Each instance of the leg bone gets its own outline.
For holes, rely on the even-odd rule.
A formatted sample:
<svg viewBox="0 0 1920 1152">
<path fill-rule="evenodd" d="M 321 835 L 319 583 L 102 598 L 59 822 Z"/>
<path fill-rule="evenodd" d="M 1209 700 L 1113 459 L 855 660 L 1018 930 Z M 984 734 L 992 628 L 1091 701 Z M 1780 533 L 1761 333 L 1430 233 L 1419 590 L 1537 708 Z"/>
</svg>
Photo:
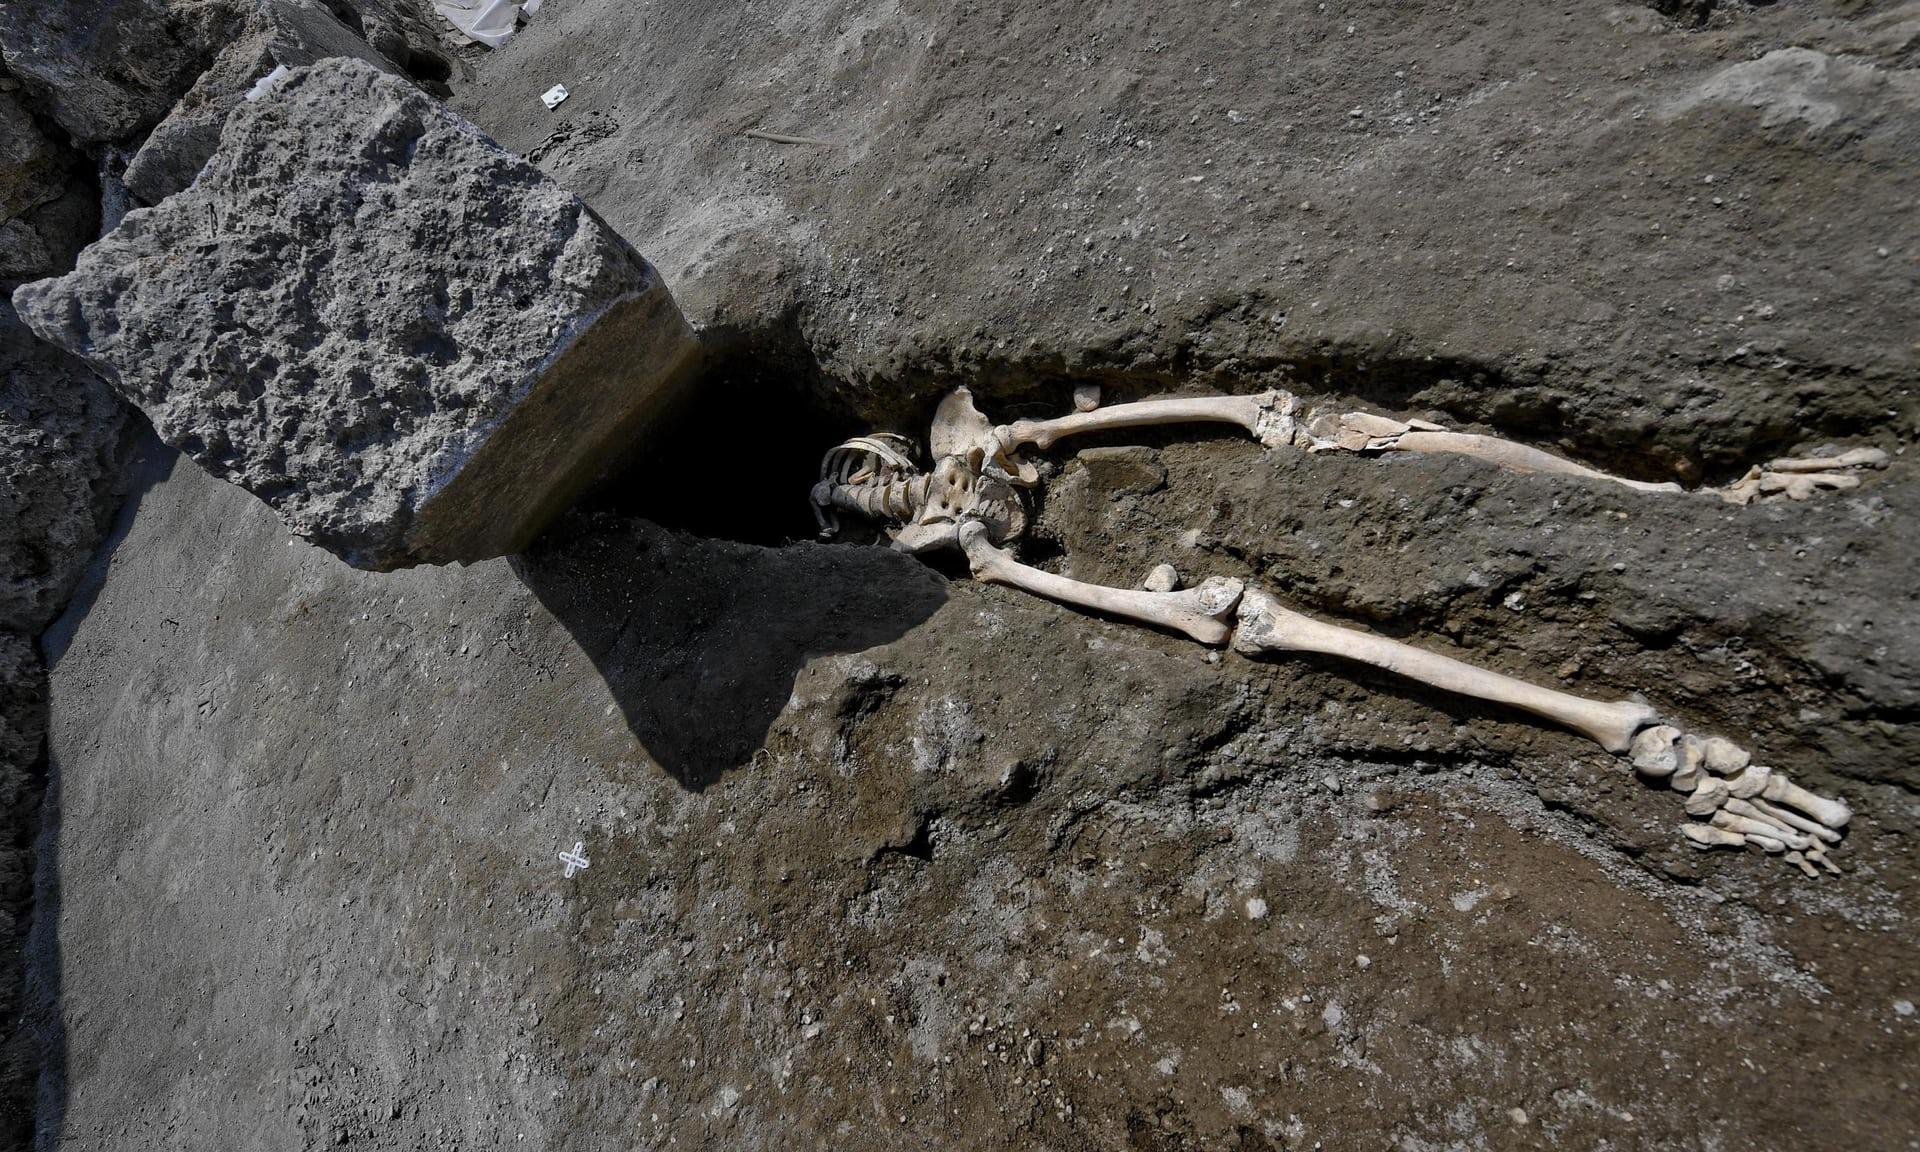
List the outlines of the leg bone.
<svg viewBox="0 0 1920 1152">
<path fill-rule="evenodd" d="M 1285 608 L 1267 594 L 1250 589 L 1242 595 L 1233 647 L 1242 653 L 1306 652 L 1343 657 L 1383 669 L 1432 687 L 1521 709 L 1581 733 L 1615 753 L 1627 751 L 1635 733 L 1655 719 L 1652 707 L 1640 701 L 1599 702 L 1541 687 L 1468 664 L 1440 654 L 1355 629 L 1326 623 Z"/>
<path fill-rule="evenodd" d="M 1309 424 L 1313 451 L 1383 452 L 1388 451 L 1445 453 L 1469 456 L 1518 473 L 1548 473 L 1606 481 L 1648 492 L 1677 492 L 1683 489 L 1673 482 L 1650 483 L 1615 476 L 1531 446 L 1491 436 L 1450 431 L 1425 421 L 1400 421 L 1363 412 L 1320 416 Z"/>
<path fill-rule="evenodd" d="M 1213 578 L 1192 589 L 1166 593 L 1112 588 L 1065 578 L 1018 562 L 1010 553 L 991 544 L 985 525 L 970 521 L 960 527 L 960 544 L 966 553 L 973 576 L 981 581 L 1005 585 L 1062 603 L 1179 632 L 1200 643 L 1215 646 L 1226 643 L 1230 632 L 1228 621 L 1244 587 L 1240 581 Z"/>
<path fill-rule="evenodd" d="M 1239 426 L 1271 448 L 1292 443 L 1294 427 L 1292 417 L 1297 401 L 1290 393 L 1273 390 L 1264 393 L 1234 396 L 1173 397 L 1092 408 L 1062 417 L 1045 421 L 1021 420 L 995 428 L 993 449 L 988 456 L 998 462 L 1029 444 L 1044 451 L 1064 437 L 1092 432 L 1185 423 L 1231 423 Z"/>
</svg>

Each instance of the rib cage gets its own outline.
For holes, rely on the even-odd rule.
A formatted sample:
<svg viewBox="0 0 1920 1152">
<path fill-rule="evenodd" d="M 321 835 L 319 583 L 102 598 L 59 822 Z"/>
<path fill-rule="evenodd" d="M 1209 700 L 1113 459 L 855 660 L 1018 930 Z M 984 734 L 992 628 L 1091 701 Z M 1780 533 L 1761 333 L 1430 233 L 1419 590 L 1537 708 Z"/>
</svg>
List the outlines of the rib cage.
<svg viewBox="0 0 1920 1152">
<path fill-rule="evenodd" d="M 832 536 L 839 528 L 834 509 L 857 513 L 870 518 L 903 523 L 913 520 L 925 503 L 930 477 L 916 466 L 910 456 L 911 441 L 890 432 L 851 438 L 827 452 L 821 464 L 820 479 L 812 491 L 812 502 L 823 536 Z"/>
</svg>

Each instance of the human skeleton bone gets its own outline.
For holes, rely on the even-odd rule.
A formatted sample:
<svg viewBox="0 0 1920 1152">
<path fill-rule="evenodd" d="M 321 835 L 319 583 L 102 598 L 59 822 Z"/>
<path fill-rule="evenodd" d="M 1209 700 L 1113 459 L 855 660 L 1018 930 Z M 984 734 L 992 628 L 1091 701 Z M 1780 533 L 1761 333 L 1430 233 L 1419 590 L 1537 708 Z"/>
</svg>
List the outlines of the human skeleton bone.
<svg viewBox="0 0 1920 1152">
<path fill-rule="evenodd" d="M 1443 452 L 1469 456 L 1515 471 L 1568 475 L 1661 493 L 1685 491 L 1677 484 L 1636 481 L 1604 473 L 1533 447 L 1490 436 L 1455 432 L 1429 422 L 1355 413 L 1314 413 L 1284 390 L 1241 396 L 1174 397 L 1101 407 L 1098 387 L 1082 386 L 1074 391 L 1074 413 L 1056 419 L 995 425 L 978 411 L 965 387 L 944 398 L 928 438 L 935 464 L 920 469 L 905 438 L 891 433 L 854 438 L 828 451 L 811 496 L 824 537 L 837 532 L 839 511 L 884 521 L 897 549 L 919 553 L 958 548 L 975 577 L 1086 610 L 1158 627 L 1213 647 L 1228 645 L 1247 656 L 1308 652 L 1353 660 L 1449 692 L 1518 709 L 1580 733 L 1686 797 L 1685 812 L 1706 822 L 1684 824 L 1681 831 L 1695 847 L 1753 847 L 1779 855 L 1810 876 L 1840 871 L 1825 855 L 1852 817 L 1847 804 L 1803 789 L 1723 737 L 1700 737 L 1663 718 L 1644 700 L 1595 701 L 1487 670 L 1423 648 L 1306 616 L 1242 581 L 1215 577 L 1184 591 L 1172 566 L 1158 565 L 1138 590 L 1085 583 L 1022 564 L 1009 549 L 1027 526 L 1019 489 L 1038 484 L 1041 471 L 1022 453 L 1083 433 L 1186 423 L 1236 424 L 1269 448 L 1292 446 L 1315 452 Z M 1776 460 L 1711 493 L 1735 505 L 1776 498 L 1804 500 L 1819 490 L 1857 487 L 1859 470 L 1886 466 L 1886 453 L 1867 447 L 1832 456 Z"/>
</svg>

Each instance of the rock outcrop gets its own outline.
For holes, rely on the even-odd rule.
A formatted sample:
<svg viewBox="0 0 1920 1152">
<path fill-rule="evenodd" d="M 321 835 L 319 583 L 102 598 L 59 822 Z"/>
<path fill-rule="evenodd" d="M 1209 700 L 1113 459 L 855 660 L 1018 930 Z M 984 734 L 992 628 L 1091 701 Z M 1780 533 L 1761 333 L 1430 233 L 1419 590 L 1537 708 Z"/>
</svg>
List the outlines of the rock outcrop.
<svg viewBox="0 0 1920 1152">
<path fill-rule="evenodd" d="M 89 163 L 80 154 L 51 137 L 31 111 L 18 81 L 0 72 L 0 286 L 9 291 L 17 283 L 50 275 L 70 268 L 80 248 L 93 237 L 98 216 L 97 199 Z"/>
<path fill-rule="evenodd" d="M 40 334 L 90 361 L 177 446 L 206 468 L 257 493 L 295 530 L 358 566 L 379 569 L 482 558 L 517 552 L 662 410 L 685 379 L 695 345 L 670 296 L 648 264 L 578 199 L 410 85 L 361 61 L 334 59 L 294 72 L 268 97 L 245 105 L 230 119 L 218 151 L 190 189 L 128 216 L 117 229 L 86 250 L 73 274 L 19 288 L 15 305 Z"/>
<path fill-rule="evenodd" d="M 127 412 L 110 390 L 84 363 L 34 337 L 7 306 L 0 305 L 0 629 L 36 635 L 63 606 L 105 529 L 117 476 L 125 455 Z"/>
<path fill-rule="evenodd" d="M 125 139 L 156 124 L 207 65 L 240 7 L 234 0 L 63 0 L 57 3 L 12 3 L 0 7 L 0 51 L 9 70 L 27 84 L 47 111 L 80 144 L 101 144 Z"/>
<path fill-rule="evenodd" d="M 122 177 L 127 188 L 145 204 L 153 204 L 186 187 L 216 150 L 225 119 L 253 87 L 277 67 L 297 67 L 335 56 L 360 59 L 386 72 L 398 69 L 316 0 L 259 0 L 240 30 L 221 49 L 213 61 L 150 134 L 130 160 Z"/>
</svg>

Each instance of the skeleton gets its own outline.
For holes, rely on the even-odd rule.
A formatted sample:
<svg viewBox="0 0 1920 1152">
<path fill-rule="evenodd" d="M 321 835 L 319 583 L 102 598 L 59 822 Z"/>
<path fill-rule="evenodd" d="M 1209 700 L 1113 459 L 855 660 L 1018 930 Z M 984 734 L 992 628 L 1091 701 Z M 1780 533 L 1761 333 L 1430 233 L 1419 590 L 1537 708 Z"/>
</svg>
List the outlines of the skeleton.
<svg viewBox="0 0 1920 1152">
<path fill-rule="evenodd" d="M 824 538 L 838 531 L 840 511 L 882 521 L 896 548 L 920 555 L 952 548 L 964 554 L 974 578 L 1017 589 L 1076 608 L 1154 626 L 1211 647 L 1229 646 L 1248 656 L 1308 652 L 1356 661 L 1450 692 L 1515 708 L 1579 733 L 1629 761 L 1642 776 L 1682 794 L 1689 821 L 1679 830 L 1695 847 L 1750 847 L 1781 856 L 1810 876 L 1840 871 L 1826 854 L 1852 816 L 1846 803 L 1805 790 L 1723 737 L 1699 737 L 1640 699 L 1594 701 L 1493 672 L 1426 649 L 1303 615 L 1241 580 L 1215 577 L 1183 590 L 1173 567 L 1160 564 L 1138 590 L 1075 581 L 1019 562 L 1010 550 L 1027 527 L 1021 491 L 1041 482 L 1027 449 L 1044 451 L 1065 437 L 1092 432 L 1182 423 L 1236 424 L 1269 448 L 1297 447 L 1312 452 L 1441 452 L 1471 456 L 1513 471 L 1569 475 L 1650 492 L 1682 493 L 1680 485 L 1619 478 L 1532 447 L 1489 436 L 1456 432 L 1426 421 L 1394 419 L 1360 412 L 1314 414 L 1284 390 L 1241 396 L 1174 397 L 1101 407 L 1098 387 L 1083 386 L 1074 392 L 1075 413 L 1055 419 L 995 425 L 977 410 L 967 389 L 957 389 L 939 405 L 929 437 L 933 467 L 919 468 L 906 438 L 882 433 L 850 440 L 828 451 L 811 497 Z M 1805 500 L 1819 491 L 1857 488 L 1863 469 L 1884 467 L 1888 457 L 1878 449 L 1856 449 L 1835 456 L 1776 460 L 1709 494 L 1740 506 L 1759 500 Z"/>
</svg>

